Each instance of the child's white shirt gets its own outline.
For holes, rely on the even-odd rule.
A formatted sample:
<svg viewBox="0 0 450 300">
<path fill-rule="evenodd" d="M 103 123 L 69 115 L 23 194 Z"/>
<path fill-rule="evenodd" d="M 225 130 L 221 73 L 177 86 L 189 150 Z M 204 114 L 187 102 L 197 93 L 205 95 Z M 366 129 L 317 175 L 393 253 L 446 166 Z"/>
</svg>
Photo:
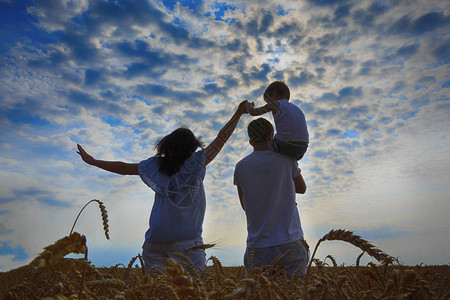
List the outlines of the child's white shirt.
<svg viewBox="0 0 450 300">
<path fill-rule="evenodd" d="M 309 142 L 309 136 L 307 128 L 306 120 L 304 114 L 300 108 L 286 100 L 278 100 L 279 106 L 277 112 L 273 115 L 276 127 L 276 131 L 275 138 L 279 140 L 285 141 L 298 142 Z"/>
</svg>

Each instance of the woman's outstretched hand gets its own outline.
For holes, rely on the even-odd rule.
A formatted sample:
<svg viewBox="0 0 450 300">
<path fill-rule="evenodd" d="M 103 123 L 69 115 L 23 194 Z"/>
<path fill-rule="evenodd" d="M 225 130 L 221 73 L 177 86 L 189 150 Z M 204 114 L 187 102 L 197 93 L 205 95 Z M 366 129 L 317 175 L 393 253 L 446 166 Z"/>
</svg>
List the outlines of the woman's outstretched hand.
<svg viewBox="0 0 450 300">
<path fill-rule="evenodd" d="M 87 163 L 88 164 L 93 165 L 95 161 L 95 159 L 84 150 L 81 145 L 77 144 L 78 151 L 77 152 L 81 157 L 83 161 Z"/>
</svg>

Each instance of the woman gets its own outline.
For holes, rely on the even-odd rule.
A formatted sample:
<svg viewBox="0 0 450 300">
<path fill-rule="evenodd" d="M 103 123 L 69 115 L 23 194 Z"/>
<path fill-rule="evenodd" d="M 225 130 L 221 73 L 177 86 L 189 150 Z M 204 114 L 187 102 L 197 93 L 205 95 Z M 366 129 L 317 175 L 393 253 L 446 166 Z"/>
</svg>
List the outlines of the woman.
<svg viewBox="0 0 450 300">
<path fill-rule="evenodd" d="M 187 251 L 193 246 L 203 244 L 202 235 L 202 225 L 205 212 L 206 202 L 203 182 L 206 167 L 218 154 L 233 132 L 242 114 L 246 113 L 247 101 L 243 101 L 229 121 L 219 132 L 217 136 L 211 144 L 204 148 L 201 140 L 197 139 L 189 129 L 180 127 L 159 141 L 156 146 L 157 155 L 139 163 L 128 163 L 117 161 L 108 161 L 98 160 L 91 156 L 79 145 L 77 152 L 86 163 L 98 167 L 107 171 L 123 175 L 139 175 L 145 184 L 155 191 L 155 199 L 149 222 L 149 228 L 146 233 L 143 248 L 143 256 L 147 272 L 152 266 L 164 264 L 164 259 L 171 257 L 177 259 L 172 253 L 178 252 L 187 255 L 192 261 L 196 268 L 204 268 L 206 261 L 205 250 L 200 247 L 194 247 L 195 250 Z M 202 150 L 196 151 L 199 146 Z"/>
</svg>

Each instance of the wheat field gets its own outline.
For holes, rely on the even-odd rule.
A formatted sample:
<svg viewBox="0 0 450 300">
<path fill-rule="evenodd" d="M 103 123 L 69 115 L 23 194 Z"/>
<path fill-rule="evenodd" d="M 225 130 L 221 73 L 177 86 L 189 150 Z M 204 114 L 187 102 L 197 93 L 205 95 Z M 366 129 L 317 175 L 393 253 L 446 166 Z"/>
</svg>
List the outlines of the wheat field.
<svg viewBox="0 0 450 300">
<path fill-rule="evenodd" d="M 352 232 L 343 229 L 331 230 L 318 241 L 311 256 L 306 275 L 302 278 L 289 278 L 276 266 L 281 257 L 268 266 L 252 269 L 246 277 L 243 267 L 224 267 L 219 259 L 213 256 L 208 259 L 208 267 L 197 272 L 189 258 L 182 254 L 177 254 L 178 260 L 168 259 L 164 268 L 145 272 L 141 255 L 131 258 L 127 266 L 120 264 L 107 268 L 97 268 L 89 262 L 86 236 L 73 231 L 80 214 L 89 203 L 97 202 L 100 208 L 105 236 L 109 239 L 108 215 L 103 202 L 93 199 L 82 208 L 75 221 L 69 235 L 44 248 L 43 252 L 25 266 L 0 274 L 0 299 L 152 299 L 450 299 L 450 265 L 434 266 L 403 266 L 395 259 Z M 349 243 L 361 249 L 362 253 L 357 257 L 355 266 L 340 266 L 330 253 L 322 262 L 314 256 L 320 244 L 328 240 L 338 240 Z M 360 266 L 359 262 L 362 255 L 369 255 L 379 262 Z M 81 259 L 65 258 L 70 253 L 83 254 Z M 207 244 L 206 249 L 215 245 Z"/>
</svg>

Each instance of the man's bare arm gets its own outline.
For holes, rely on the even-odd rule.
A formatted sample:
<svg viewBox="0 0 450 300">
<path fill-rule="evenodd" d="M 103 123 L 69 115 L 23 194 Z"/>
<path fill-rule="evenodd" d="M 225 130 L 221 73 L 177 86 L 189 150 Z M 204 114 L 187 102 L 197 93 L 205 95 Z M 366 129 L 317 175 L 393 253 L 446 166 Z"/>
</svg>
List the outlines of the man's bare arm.
<svg viewBox="0 0 450 300">
<path fill-rule="evenodd" d="M 296 193 L 303 194 L 305 193 L 307 188 L 306 185 L 306 184 L 301 174 L 298 174 L 300 175 L 294 178 L 293 178 L 295 186 L 295 189 Z"/>
<path fill-rule="evenodd" d="M 243 192 L 240 186 L 238 184 L 237 188 L 240 202 L 242 208 L 245 212 L 245 209 L 243 201 Z"/>
<path fill-rule="evenodd" d="M 224 126 L 219 132 L 217 136 L 210 145 L 206 146 L 206 165 L 208 165 L 218 154 L 234 131 L 237 125 L 242 114 L 246 114 L 246 104 L 249 101 L 245 101 L 241 102 L 238 108 L 231 118 Z"/>
<path fill-rule="evenodd" d="M 78 149 L 77 153 L 81 156 L 82 160 L 89 164 L 97 167 L 107 171 L 122 175 L 139 175 L 138 170 L 138 164 L 134 163 L 128 163 L 117 161 L 108 161 L 98 160 L 93 157 L 86 152 L 81 146 L 82 145 L 77 144 Z"/>
</svg>

